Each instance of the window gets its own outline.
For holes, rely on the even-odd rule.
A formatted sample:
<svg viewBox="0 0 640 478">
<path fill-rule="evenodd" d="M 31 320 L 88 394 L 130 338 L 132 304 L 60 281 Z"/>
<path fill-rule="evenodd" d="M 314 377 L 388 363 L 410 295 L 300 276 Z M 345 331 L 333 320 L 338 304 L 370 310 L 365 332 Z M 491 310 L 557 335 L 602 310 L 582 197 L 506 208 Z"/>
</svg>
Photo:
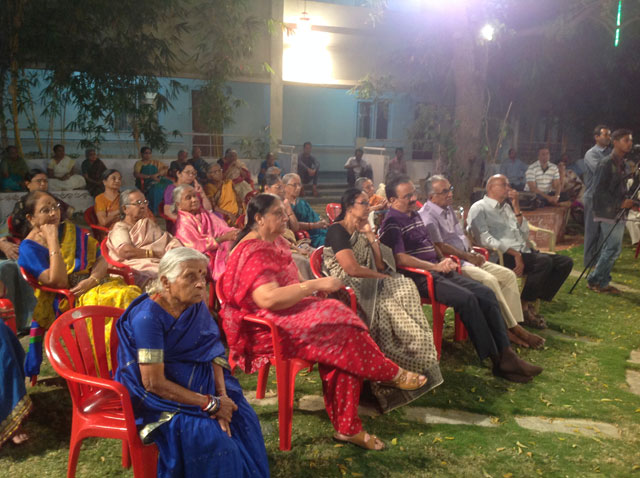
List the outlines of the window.
<svg viewBox="0 0 640 478">
<path fill-rule="evenodd" d="M 357 137 L 362 137 L 370 139 L 388 139 L 389 101 L 374 102 L 368 101 L 359 101 L 357 109 Z"/>
<path fill-rule="evenodd" d="M 130 116 L 126 113 L 123 112 L 119 113 L 114 113 L 114 128 L 115 132 L 128 132 L 132 130 L 131 125 Z"/>
</svg>

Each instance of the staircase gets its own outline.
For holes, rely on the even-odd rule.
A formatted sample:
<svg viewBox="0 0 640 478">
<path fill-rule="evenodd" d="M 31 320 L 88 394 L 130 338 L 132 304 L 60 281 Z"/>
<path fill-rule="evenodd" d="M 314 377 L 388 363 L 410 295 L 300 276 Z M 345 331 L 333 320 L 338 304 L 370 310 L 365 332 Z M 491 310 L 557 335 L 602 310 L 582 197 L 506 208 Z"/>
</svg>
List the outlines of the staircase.
<svg viewBox="0 0 640 478">
<path fill-rule="evenodd" d="M 320 171 L 317 188 L 319 196 L 315 197 L 312 194 L 312 189 L 311 185 L 305 185 L 303 198 L 307 201 L 318 214 L 324 217 L 326 204 L 333 202 L 340 203 L 341 197 L 348 187 L 346 180 L 346 172 L 339 172 L 330 171 L 326 172 Z"/>
</svg>

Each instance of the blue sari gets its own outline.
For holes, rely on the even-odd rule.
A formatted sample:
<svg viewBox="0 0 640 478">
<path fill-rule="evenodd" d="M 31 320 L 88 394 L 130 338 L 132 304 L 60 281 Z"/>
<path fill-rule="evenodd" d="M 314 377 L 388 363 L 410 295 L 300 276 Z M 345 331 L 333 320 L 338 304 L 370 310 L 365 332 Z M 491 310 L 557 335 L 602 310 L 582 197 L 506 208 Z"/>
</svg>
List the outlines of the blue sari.
<svg viewBox="0 0 640 478">
<path fill-rule="evenodd" d="M 314 223 L 320 221 L 320 217 L 304 199 L 298 198 L 292 209 L 298 221 Z M 315 248 L 322 246 L 324 247 L 327 229 L 313 229 L 308 231 L 311 239 L 311 245 Z"/>
<path fill-rule="evenodd" d="M 145 390 L 139 368 L 139 363 L 164 363 L 164 372 L 167 379 L 198 393 L 216 395 L 212 362 L 227 366 L 218 327 L 203 302 L 189 306 L 177 320 L 144 293 L 130 305 L 116 324 L 119 341 L 116 379 L 128 388 L 142 441 L 156 443 L 159 449 L 158 477 L 234 477 L 269 477 L 268 461 L 258 417 L 245 399 L 238 381 L 225 368 L 224 372 L 227 395 L 239 406 L 230 423 L 232 438 L 222 430 L 217 420 L 211 418 L 198 407 L 167 400 Z"/>
<path fill-rule="evenodd" d="M 21 345 L 15 335 L 0 318 L 0 446 L 12 436 L 18 429 L 23 421 L 32 409 L 33 405 L 29 397 L 26 393 L 23 365 L 25 355 Z"/>
</svg>

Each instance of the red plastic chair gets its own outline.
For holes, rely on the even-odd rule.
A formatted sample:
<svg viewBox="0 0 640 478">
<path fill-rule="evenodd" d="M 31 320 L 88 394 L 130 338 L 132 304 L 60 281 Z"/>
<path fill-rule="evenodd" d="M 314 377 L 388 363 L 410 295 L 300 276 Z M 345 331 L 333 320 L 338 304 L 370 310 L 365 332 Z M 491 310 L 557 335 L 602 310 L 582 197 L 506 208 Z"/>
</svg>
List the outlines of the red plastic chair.
<svg viewBox="0 0 640 478">
<path fill-rule="evenodd" d="M 4 322 L 13 332 L 13 333 L 17 335 L 17 329 L 15 311 L 13 304 L 9 299 L 5 298 L 0 298 L 0 308 L 8 309 Z"/>
<path fill-rule="evenodd" d="M 117 271 L 118 274 L 123 276 L 125 282 L 129 285 L 135 285 L 135 279 L 133 269 L 127 265 L 116 260 L 112 258 L 109 254 L 108 248 L 106 244 L 108 238 L 104 238 L 100 245 L 101 254 L 109 265 L 114 266 L 108 270 L 111 271 Z"/>
<path fill-rule="evenodd" d="M 237 217 L 236 222 L 235 224 L 237 228 L 241 229 L 244 227 L 245 223 L 245 214 L 241 214 L 241 215 Z"/>
<path fill-rule="evenodd" d="M 432 274 L 426 270 L 409 267 L 398 267 L 400 269 L 417 274 L 424 275 L 427 281 L 427 286 L 429 298 L 421 297 L 421 305 L 431 305 L 432 311 L 432 329 L 434 341 L 439 358 L 441 357 L 442 339 L 445 311 L 449 307 L 430 298 L 435 298 L 435 292 Z M 455 315 L 455 323 L 454 340 L 459 341 L 464 341 L 467 337 L 467 332 L 457 313 Z M 455 259 L 458 264 L 458 271 L 461 264 L 457 257 Z"/>
<path fill-rule="evenodd" d="M 320 278 L 325 276 L 322 271 L 322 261 L 324 245 L 320 247 L 313 251 L 310 257 L 310 264 L 311 270 L 315 278 Z M 350 299 L 350 303 L 349 305 L 353 312 L 357 314 L 357 299 L 355 294 L 353 290 L 349 287 L 343 285 L 343 289 L 348 293 Z"/>
<path fill-rule="evenodd" d="M 124 311 L 116 307 L 85 306 L 67 311 L 58 318 L 47 332 L 45 339 L 46 354 L 55 371 L 66 380 L 72 400 L 72 422 L 67 477 L 74 478 L 82 440 L 88 437 L 112 438 L 122 440 L 122 466 L 128 468 L 133 464 L 134 478 L 151 478 L 156 476 L 158 451 L 155 445 L 143 445 L 138 434 L 129 394 L 125 386 L 114 380 L 112 374 L 117 369 L 117 355 L 118 339 L 114 325 Z M 107 330 L 106 318 L 112 318 L 109 350 L 111 361 L 109 365 L 106 351 L 105 338 Z M 91 323 L 93 341 L 89 335 L 87 322 Z"/>
<path fill-rule="evenodd" d="M 341 213 L 341 204 L 337 203 L 327 203 L 325 211 L 327 216 L 331 224 L 332 223 L 334 222 L 336 217 Z"/>
<path fill-rule="evenodd" d="M 272 320 L 268 318 L 248 314 L 244 316 L 244 320 L 267 327 L 271 331 L 274 354 L 270 363 L 261 367 L 258 373 L 258 382 L 256 392 L 256 398 L 260 399 L 264 398 L 269 374 L 270 365 L 274 365 L 276 369 L 278 404 L 279 441 L 280 451 L 290 451 L 292 438 L 292 421 L 295 384 L 295 379 L 298 372 L 304 369 L 312 369 L 314 363 L 301 359 L 285 359 L 282 355 L 279 332 Z M 216 293 L 221 305 L 226 301 L 221 289 L 221 279 L 216 284 Z M 230 359 L 230 364 L 233 370 L 235 363 Z"/>
<path fill-rule="evenodd" d="M 302 230 L 300 230 L 294 233 L 294 234 L 297 240 L 308 239 L 310 239 L 310 235 L 308 231 Z"/>
<path fill-rule="evenodd" d="M 85 209 L 84 218 L 85 222 L 90 226 L 93 236 L 100 241 L 109 231 L 109 229 L 103 226 L 99 225 L 95 211 L 94 206 L 90 206 L 86 211 Z"/>
</svg>

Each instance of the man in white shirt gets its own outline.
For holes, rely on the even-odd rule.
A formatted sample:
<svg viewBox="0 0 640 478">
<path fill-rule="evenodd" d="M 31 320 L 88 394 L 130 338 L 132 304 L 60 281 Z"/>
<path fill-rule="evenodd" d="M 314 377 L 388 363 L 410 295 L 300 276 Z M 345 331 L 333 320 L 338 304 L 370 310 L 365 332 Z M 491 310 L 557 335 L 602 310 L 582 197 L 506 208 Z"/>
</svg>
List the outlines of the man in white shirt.
<svg viewBox="0 0 640 478">
<path fill-rule="evenodd" d="M 355 150 L 355 156 L 350 157 L 345 164 L 344 167 L 347 171 L 347 181 L 350 187 L 355 187 L 356 180 L 361 177 L 373 178 L 373 174 L 371 166 L 363 158 L 363 149 L 359 148 Z"/>
<path fill-rule="evenodd" d="M 533 192 L 547 205 L 557 205 L 559 201 L 561 191 L 560 176 L 558 168 L 556 165 L 550 162 L 550 151 L 547 147 L 538 149 L 538 160 L 529 166 L 526 173 L 526 178 L 527 184 L 524 190 Z"/>
</svg>

